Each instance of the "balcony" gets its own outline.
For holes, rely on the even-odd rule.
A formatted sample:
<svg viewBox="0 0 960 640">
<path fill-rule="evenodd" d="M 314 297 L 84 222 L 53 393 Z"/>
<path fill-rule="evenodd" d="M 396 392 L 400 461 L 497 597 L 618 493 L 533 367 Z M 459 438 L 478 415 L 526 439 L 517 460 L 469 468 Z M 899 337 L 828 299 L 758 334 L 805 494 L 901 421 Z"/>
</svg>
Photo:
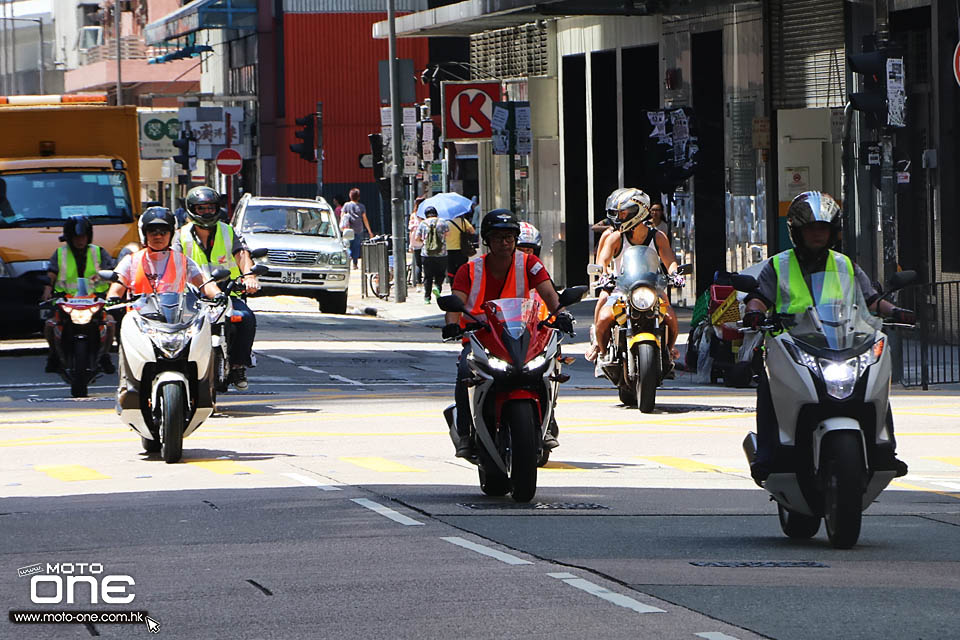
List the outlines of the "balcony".
<svg viewBox="0 0 960 640">
<path fill-rule="evenodd" d="M 141 36 L 125 36 L 120 38 L 121 78 L 124 85 L 137 84 L 137 93 L 178 93 L 199 88 L 200 74 L 199 58 L 178 60 L 169 63 L 148 65 L 149 59 L 170 52 L 170 48 L 148 46 Z M 104 44 L 92 47 L 81 52 L 81 66 L 65 73 L 64 92 L 99 91 L 115 88 L 117 72 L 116 39 L 107 39 Z"/>
</svg>

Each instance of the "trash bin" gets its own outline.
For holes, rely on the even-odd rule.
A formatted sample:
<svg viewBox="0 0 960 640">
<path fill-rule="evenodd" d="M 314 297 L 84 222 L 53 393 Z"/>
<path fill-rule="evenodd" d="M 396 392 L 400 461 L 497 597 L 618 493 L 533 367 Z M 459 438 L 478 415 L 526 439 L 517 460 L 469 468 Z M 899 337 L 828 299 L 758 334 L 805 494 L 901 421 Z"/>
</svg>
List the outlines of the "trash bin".
<svg viewBox="0 0 960 640">
<path fill-rule="evenodd" d="M 388 240 L 371 239 L 363 242 L 361 246 L 362 271 L 362 297 L 374 296 L 384 298 L 388 297 L 390 276 L 388 253 Z M 386 283 L 386 286 L 381 286 L 381 283 Z"/>
</svg>

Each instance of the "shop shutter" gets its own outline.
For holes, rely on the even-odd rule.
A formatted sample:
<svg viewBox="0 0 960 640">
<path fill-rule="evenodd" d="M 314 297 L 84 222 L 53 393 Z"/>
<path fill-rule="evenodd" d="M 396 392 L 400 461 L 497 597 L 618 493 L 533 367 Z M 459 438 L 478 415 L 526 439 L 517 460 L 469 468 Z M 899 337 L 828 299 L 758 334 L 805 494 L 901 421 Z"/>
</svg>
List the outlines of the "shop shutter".
<svg viewBox="0 0 960 640">
<path fill-rule="evenodd" d="M 484 79 L 492 77 L 500 79 L 545 76 L 549 74 L 547 29 L 545 22 L 541 21 L 503 29 L 488 31 L 470 37 L 470 47 L 471 79 Z"/>
<path fill-rule="evenodd" d="M 825 107 L 843 107 L 846 95 L 845 78 L 844 15 L 843 0 L 770 0 L 771 53 L 774 107 L 779 109 Z"/>
</svg>

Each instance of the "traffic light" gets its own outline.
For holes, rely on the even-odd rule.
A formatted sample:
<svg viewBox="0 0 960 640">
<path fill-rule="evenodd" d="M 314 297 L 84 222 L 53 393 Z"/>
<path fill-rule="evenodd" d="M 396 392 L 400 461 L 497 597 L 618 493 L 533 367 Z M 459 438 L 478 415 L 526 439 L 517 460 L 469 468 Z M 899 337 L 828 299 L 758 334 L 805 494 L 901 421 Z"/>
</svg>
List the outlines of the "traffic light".
<svg viewBox="0 0 960 640">
<path fill-rule="evenodd" d="M 179 139 L 173 140 L 173 144 L 177 149 L 179 153 L 172 159 L 186 172 L 191 172 L 191 149 L 192 137 L 188 131 L 181 130 Z"/>
<path fill-rule="evenodd" d="M 295 133 L 295 137 L 303 141 L 290 145 L 290 150 L 296 153 L 303 159 L 313 163 L 317 162 L 315 136 L 316 125 L 315 118 L 316 114 L 310 114 L 301 118 L 296 118 L 295 123 L 300 127 Z"/>
<path fill-rule="evenodd" d="M 905 127 L 905 87 L 903 58 L 899 51 L 889 46 L 884 46 L 874 49 L 873 40 L 870 36 L 864 42 L 864 53 L 848 55 L 848 61 L 852 72 L 863 75 L 862 91 L 851 93 L 849 97 L 851 105 L 854 109 L 866 113 L 868 126 L 873 129 L 889 126 Z"/>
<path fill-rule="evenodd" d="M 373 158 L 373 165 L 374 177 L 377 183 L 378 189 L 383 199 L 389 202 L 392 196 L 390 176 L 386 176 L 385 169 L 383 139 L 381 133 L 368 134 L 371 151 Z"/>
</svg>

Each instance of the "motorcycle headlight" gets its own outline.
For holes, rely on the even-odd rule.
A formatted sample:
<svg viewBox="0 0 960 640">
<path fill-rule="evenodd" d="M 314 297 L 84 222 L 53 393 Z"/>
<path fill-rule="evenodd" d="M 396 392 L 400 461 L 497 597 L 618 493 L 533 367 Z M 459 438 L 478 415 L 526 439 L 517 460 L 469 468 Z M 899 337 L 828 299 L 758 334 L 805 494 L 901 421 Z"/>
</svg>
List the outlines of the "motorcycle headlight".
<svg viewBox="0 0 960 640">
<path fill-rule="evenodd" d="M 72 323 L 76 325 L 82 325 L 90 323 L 95 312 L 91 309 L 87 308 L 88 309 L 70 309 L 69 313 Z"/>
<path fill-rule="evenodd" d="M 637 286 L 630 293 L 630 299 L 631 305 L 641 311 L 649 310 L 657 300 L 657 295 L 654 289 L 646 286 Z"/>
<path fill-rule="evenodd" d="M 496 357 L 490 356 L 487 363 L 489 367 L 493 370 L 506 373 L 512 369 L 512 364 L 506 361 Z"/>
<path fill-rule="evenodd" d="M 821 358 L 817 358 L 828 395 L 838 399 L 844 399 L 850 396 L 853 391 L 858 375 L 859 356 L 842 361 L 837 361 Z"/>
<path fill-rule="evenodd" d="M 531 372 L 536 371 L 546 365 L 548 360 L 545 355 L 542 354 L 530 360 L 523 368 L 525 372 Z"/>
<path fill-rule="evenodd" d="M 804 351 L 791 342 L 783 342 L 784 347 L 788 353 L 796 363 L 805 366 L 815 373 L 819 373 L 819 366 L 817 362 L 817 358 Z"/>
<path fill-rule="evenodd" d="M 185 329 L 171 332 L 161 330 L 151 325 L 141 321 L 139 325 L 143 332 L 160 351 L 164 356 L 171 359 L 177 356 L 189 342 L 192 337 L 197 334 L 200 328 L 201 324 L 195 324 L 191 325 Z"/>
</svg>

